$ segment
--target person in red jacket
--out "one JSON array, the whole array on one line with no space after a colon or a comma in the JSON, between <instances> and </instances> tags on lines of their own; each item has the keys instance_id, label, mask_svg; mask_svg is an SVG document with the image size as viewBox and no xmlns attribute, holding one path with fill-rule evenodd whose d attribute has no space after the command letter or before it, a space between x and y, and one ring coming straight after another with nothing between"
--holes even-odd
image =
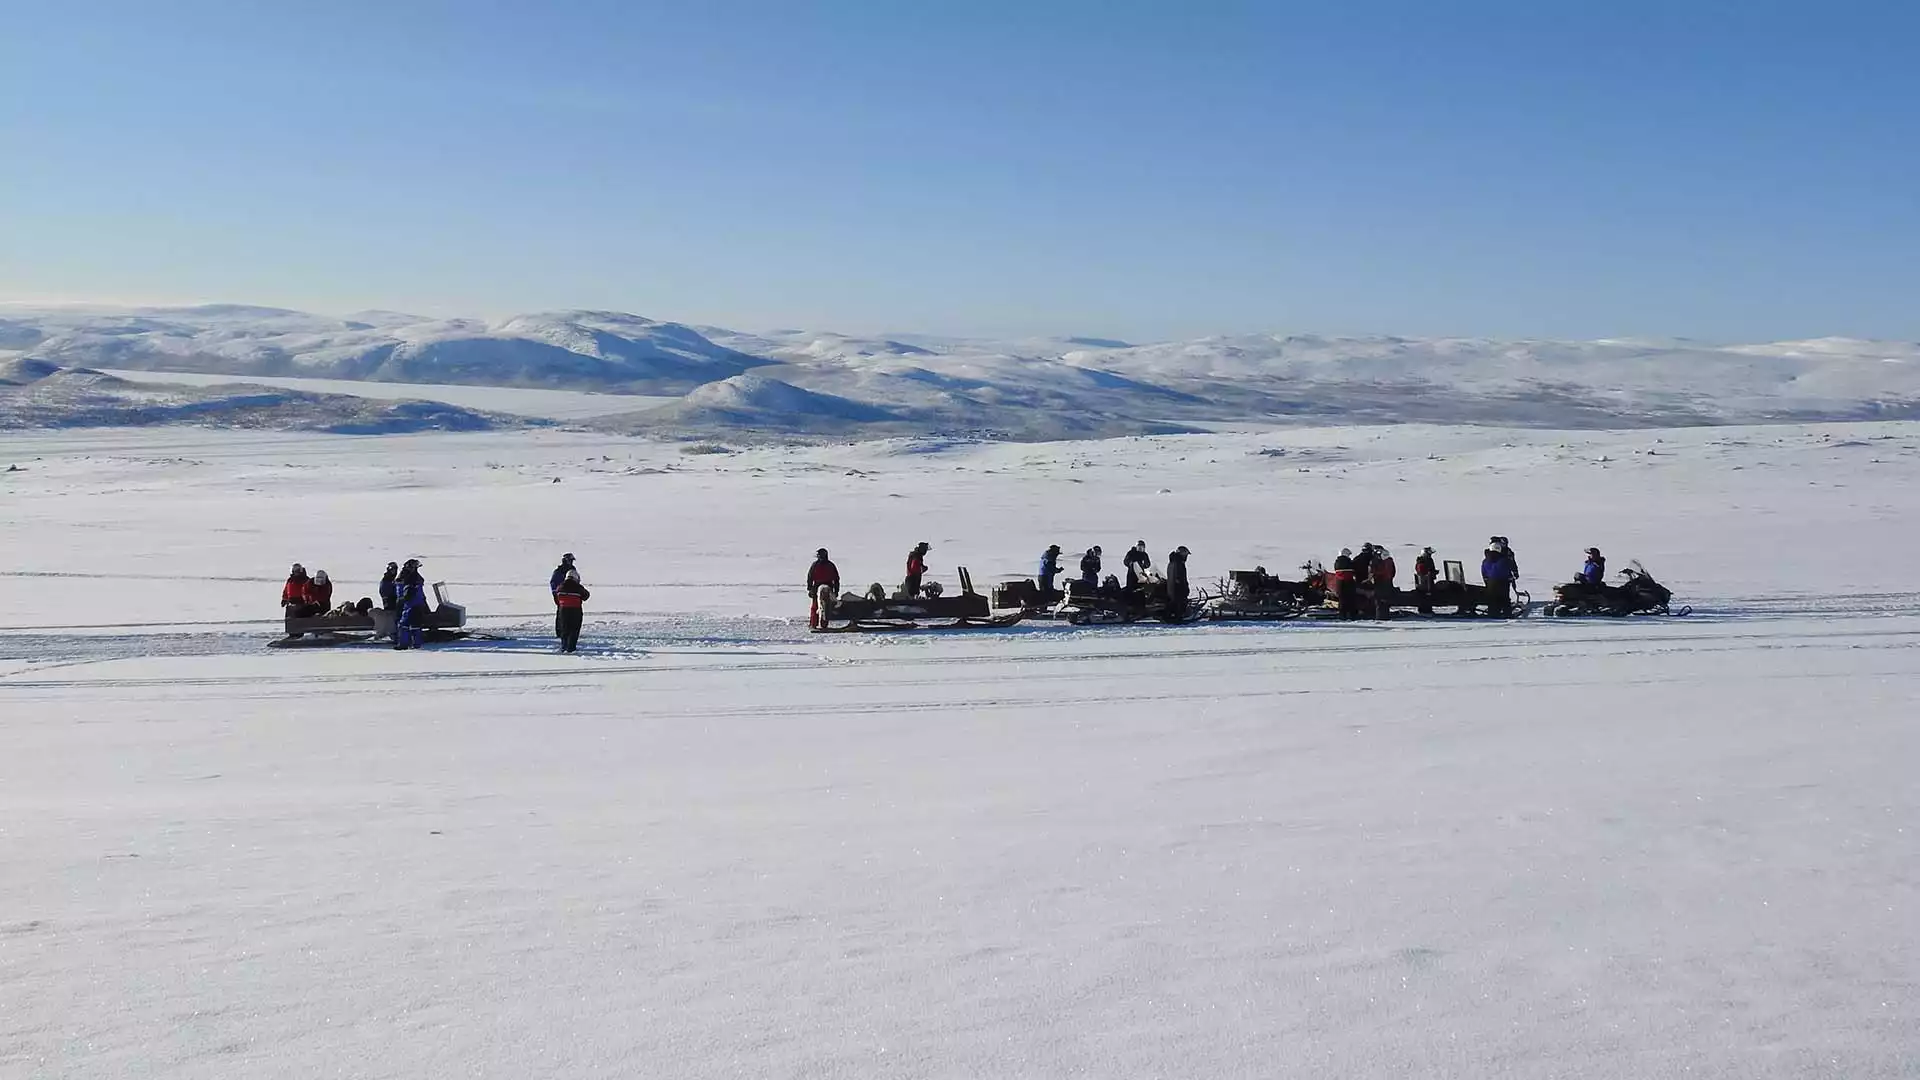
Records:
<instances>
[{"instance_id":1,"label":"person in red jacket","mask_svg":"<svg viewBox=\"0 0 1920 1080\"><path fill-rule=\"evenodd\" d=\"M308 586L308 603L318 609L318 613L324 614L332 610L331 600L333 593L333 586L326 571L315 571Z\"/></svg>"},{"instance_id":2,"label":"person in red jacket","mask_svg":"<svg viewBox=\"0 0 1920 1080\"><path fill-rule=\"evenodd\" d=\"M1419 605L1419 614L1432 615L1432 595L1437 579L1437 569L1434 556L1434 550L1431 546L1423 548L1415 563L1415 588Z\"/></svg>"},{"instance_id":3,"label":"person in red jacket","mask_svg":"<svg viewBox=\"0 0 1920 1080\"><path fill-rule=\"evenodd\" d=\"M811 600L809 620L810 629L822 629L831 614L832 605L841 588L840 576L836 566L829 560L827 548L817 549L816 557L807 574L806 585ZM823 594L826 604L822 605Z\"/></svg>"},{"instance_id":4,"label":"person in red jacket","mask_svg":"<svg viewBox=\"0 0 1920 1080\"><path fill-rule=\"evenodd\" d=\"M1394 581L1396 573L1395 563L1389 552L1383 547L1376 545L1374 556L1369 569L1374 607L1374 619L1385 620L1391 618L1391 603L1395 594Z\"/></svg>"},{"instance_id":5,"label":"person in red jacket","mask_svg":"<svg viewBox=\"0 0 1920 1080\"><path fill-rule=\"evenodd\" d=\"M905 598L910 599L919 598L921 591L921 583L926 570L925 556L930 550L930 544L921 541L910 553L907 560L906 576L902 586L902 592Z\"/></svg>"},{"instance_id":6,"label":"person in red jacket","mask_svg":"<svg viewBox=\"0 0 1920 1080\"><path fill-rule=\"evenodd\" d=\"M322 613L326 609L316 606L314 600L313 583L302 564L294 563L283 589L281 603L286 614L291 617L302 617Z\"/></svg>"}]
</instances>

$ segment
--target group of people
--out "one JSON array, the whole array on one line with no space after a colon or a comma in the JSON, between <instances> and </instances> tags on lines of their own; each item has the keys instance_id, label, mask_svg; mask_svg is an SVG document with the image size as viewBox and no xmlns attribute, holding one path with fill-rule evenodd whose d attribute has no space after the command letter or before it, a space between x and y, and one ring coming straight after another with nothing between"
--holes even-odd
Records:
<instances>
[{"instance_id":1,"label":"group of people","mask_svg":"<svg viewBox=\"0 0 1920 1080\"><path fill-rule=\"evenodd\" d=\"M388 562L378 588L379 606L384 610L397 613L393 647L397 650L416 648L424 643L427 615L430 611L427 587L420 570L420 559L408 559L404 563ZM374 598L364 597L357 602L344 602L337 607L332 606L333 585L326 571L319 570L310 575L300 563L294 563L282 589L281 606L289 618L336 616L368 616L374 608Z\"/></svg>"},{"instance_id":2,"label":"group of people","mask_svg":"<svg viewBox=\"0 0 1920 1080\"><path fill-rule=\"evenodd\" d=\"M1152 558L1144 540L1140 540L1123 555L1124 584L1117 575L1103 575L1103 548L1096 544L1085 551L1079 561L1076 588L1081 592L1122 596L1140 593L1155 577ZM1191 595L1187 567L1190 550L1182 544L1167 555L1165 574L1161 577L1166 587L1169 613L1176 615L1184 611ZM1062 571L1061 563L1062 547L1050 544L1041 557L1036 581L1043 597L1051 597L1057 592L1056 583Z\"/></svg>"}]
</instances>

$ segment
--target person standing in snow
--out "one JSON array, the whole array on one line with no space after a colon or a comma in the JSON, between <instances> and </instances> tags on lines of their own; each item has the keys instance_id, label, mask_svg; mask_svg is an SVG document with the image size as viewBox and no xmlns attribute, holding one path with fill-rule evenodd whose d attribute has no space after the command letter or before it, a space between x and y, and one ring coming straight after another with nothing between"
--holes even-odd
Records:
<instances>
[{"instance_id":1,"label":"person standing in snow","mask_svg":"<svg viewBox=\"0 0 1920 1080\"><path fill-rule=\"evenodd\" d=\"M416 559L409 559L404 563L396 580L396 591L398 606L394 649L399 650L417 648L424 644L424 632L429 612L425 583L420 571L420 562Z\"/></svg>"},{"instance_id":2,"label":"person standing in snow","mask_svg":"<svg viewBox=\"0 0 1920 1080\"><path fill-rule=\"evenodd\" d=\"M583 622L583 605L590 597L590 593L581 582L577 569L568 568L554 594L558 613L557 618L561 653L576 653Z\"/></svg>"},{"instance_id":3,"label":"person standing in snow","mask_svg":"<svg viewBox=\"0 0 1920 1080\"><path fill-rule=\"evenodd\" d=\"M906 575L902 585L903 598L912 599L919 598L922 590L922 579L927 569L925 557L930 551L930 543L922 542L914 547L907 558Z\"/></svg>"},{"instance_id":4,"label":"person standing in snow","mask_svg":"<svg viewBox=\"0 0 1920 1080\"><path fill-rule=\"evenodd\" d=\"M1168 600L1167 613L1170 619L1182 619L1186 616L1190 592L1187 563L1190 552L1186 546L1182 545L1169 554L1167 561L1166 583Z\"/></svg>"},{"instance_id":5,"label":"person standing in snow","mask_svg":"<svg viewBox=\"0 0 1920 1080\"><path fill-rule=\"evenodd\" d=\"M1513 551L1509 539L1503 536L1490 537L1490 546L1499 552L1507 570L1507 578L1510 583L1517 582L1518 576L1518 568L1517 557Z\"/></svg>"},{"instance_id":6,"label":"person standing in snow","mask_svg":"<svg viewBox=\"0 0 1920 1080\"><path fill-rule=\"evenodd\" d=\"M1343 548L1333 564L1332 585L1341 620L1357 619L1358 603L1356 583L1355 560L1351 548Z\"/></svg>"},{"instance_id":7,"label":"person standing in snow","mask_svg":"<svg viewBox=\"0 0 1920 1080\"><path fill-rule=\"evenodd\" d=\"M397 578L399 571L398 563L389 561L378 586L378 592L381 609L388 611L398 610L398 591Z\"/></svg>"},{"instance_id":8,"label":"person standing in snow","mask_svg":"<svg viewBox=\"0 0 1920 1080\"><path fill-rule=\"evenodd\" d=\"M1388 550L1376 545L1374 557L1370 565L1370 574L1373 603L1373 618L1384 621L1391 618L1391 606L1395 596L1395 578L1397 570L1395 562Z\"/></svg>"},{"instance_id":9,"label":"person standing in snow","mask_svg":"<svg viewBox=\"0 0 1920 1080\"><path fill-rule=\"evenodd\" d=\"M1099 590L1102 549L1098 544L1087 550L1079 564L1080 574L1079 581L1085 592L1091 595Z\"/></svg>"},{"instance_id":10,"label":"person standing in snow","mask_svg":"<svg viewBox=\"0 0 1920 1080\"><path fill-rule=\"evenodd\" d=\"M1495 537L1496 543L1488 547L1483 558L1482 569L1483 581L1488 593L1488 614L1504 617L1512 614L1511 589L1514 578L1507 552L1502 550Z\"/></svg>"},{"instance_id":11,"label":"person standing in snow","mask_svg":"<svg viewBox=\"0 0 1920 1080\"><path fill-rule=\"evenodd\" d=\"M1062 550L1059 544L1053 544L1048 547L1041 557L1037 577L1038 588L1042 599L1048 599L1055 591L1057 578L1061 571L1060 558Z\"/></svg>"},{"instance_id":12,"label":"person standing in snow","mask_svg":"<svg viewBox=\"0 0 1920 1080\"><path fill-rule=\"evenodd\" d=\"M819 548L807 574L806 585L811 600L809 620L810 629L823 629L831 614L832 604L839 594L841 587L840 575L835 564L830 561L827 548Z\"/></svg>"},{"instance_id":13,"label":"person standing in snow","mask_svg":"<svg viewBox=\"0 0 1920 1080\"><path fill-rule=\"evenodd\" d=\"M555 629L556 637L561 636L561 620L559 614L559 599L560 587L564 580L567 573L575 569L575 555L569 552L563 554L560 562L550 576L550 592L553 596L556 608L556 620Z\"/></svg>"},{"instance_id":14,"label":"person standing in snow","mask_svg":"<svg viewBox=\"0 0 1920 1080\"><path fill-rule=\"evenodd\" d=\"M1136 590L1144 574L1151 569L1151 559L1144 540L1139 540L1123 557L1123 565L1125 573L1125 588L1129 591Z\"/></svg>"},{"instance_id":15,"label":"person standing in snow","mask_svg":"<svg viewBox=\"0 0 1920 1080\"><path fill-rule=\"evenodd\" d=\"M1437 579L1437 569L1434 557L1434 549L1428 545L1416 559L1414 571L1415 590L1417 595L1419 614L1432 615L1432 595Z\"/></svg>"}]
</instances>

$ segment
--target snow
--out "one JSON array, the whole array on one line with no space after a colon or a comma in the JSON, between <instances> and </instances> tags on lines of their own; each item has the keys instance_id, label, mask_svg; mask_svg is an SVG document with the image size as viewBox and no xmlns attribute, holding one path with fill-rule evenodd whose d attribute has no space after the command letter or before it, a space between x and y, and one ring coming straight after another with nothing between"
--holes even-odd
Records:
<instances>
[{"instance_id":1,"label":"snow","mask_svg":"<svg viewBox=\"0 0 1920 1080\"><path fill-rule=\"evenodd\" d=\"M0 433L0 873L0 1074L30 1076L1562 1076L1914 1076L1920 964L1916 842L1920 597L1884 568L1920 524L1920 423L1574 432L1407 426L1325 428L1030 445L911 439L717 454L559 430L369 437L182 429ZM808 636L799 582L814 546L829 545L850 584L893 580L914 541L932 542L933 578L1022 574L1045 544L1191 546L1197 583L1257 562L1277 570L1367 539L1466 559L1492 531L1511 536L1537 598L1591 545L1644 562L1697 611L1688 619L1015 629L949 636ZM265 650L279 578L296 558L358 595L388 559L417 554L498 639L428 650ZM574 550L593 595L582 656L551 653L545 579L559 551Z\"/></svg>"}]
</instances>

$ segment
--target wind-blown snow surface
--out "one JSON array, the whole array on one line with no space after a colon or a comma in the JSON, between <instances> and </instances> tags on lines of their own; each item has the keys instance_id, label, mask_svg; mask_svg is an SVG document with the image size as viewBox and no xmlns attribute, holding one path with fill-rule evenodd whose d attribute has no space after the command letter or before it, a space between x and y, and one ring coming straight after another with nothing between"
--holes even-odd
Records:
<instances>
[{"instance_id":1,"label":"wind-blown snow surface","mask_svg":"<svg viewBox=\"0 0 1920 1080\"><path fill-rule=\"evenodd\" d=\"M1180 432L1252 425L1402 422L1472 423L1551 428L1631 427L1779 421L1920 419L1920 344L1842 339L1727 346L1684 341L1540 341L1245 335L1143 345L1093 338L987 341L917 336L869 337L795 330L752 334L599 311L548 312L492 322L373 313L337 318L273 309L217 306L119 311L0 307L0 349L70 367L513 387L671 396L681 399L661 410L644 400L593 421L605 431L683 436L931 435L1040 440Z\"/></svg>"},{"instance_id":2,"label":"wind-blown snow surface","mask_svg":"<svg viewBox=\"0 0 1920 1080\"><path fill-rule=\"evenodd\" d=\"M1916 842L1920 617L1898 560L1920 523L1920 424L1567 434L1399 427L1021 446L904 442L704 455L561 432L356 438L227 432L57 432L0 436L0 875L0 1074L37 1077L794 1076L1920 1076L1920 842ZM913 542L932 541L935 578L1023 571L1044 544L1192 546L1197 580L1258 561L1276 569L1365 539L1466 557L1492 531L1512 536L1536 596L1591 544L1644 561L1699 610L1686 620L1087 629L1029 626L962 637L809 637L798 585L813 547L829 544L851 584L894 580ZM386 559L419 554L501 639L420 652L264 650L280 575L297 558L359 595ZM575 550L593 594L583 655L551 655L545 579L558 551Z\"/></svg>"}]
</instances>

